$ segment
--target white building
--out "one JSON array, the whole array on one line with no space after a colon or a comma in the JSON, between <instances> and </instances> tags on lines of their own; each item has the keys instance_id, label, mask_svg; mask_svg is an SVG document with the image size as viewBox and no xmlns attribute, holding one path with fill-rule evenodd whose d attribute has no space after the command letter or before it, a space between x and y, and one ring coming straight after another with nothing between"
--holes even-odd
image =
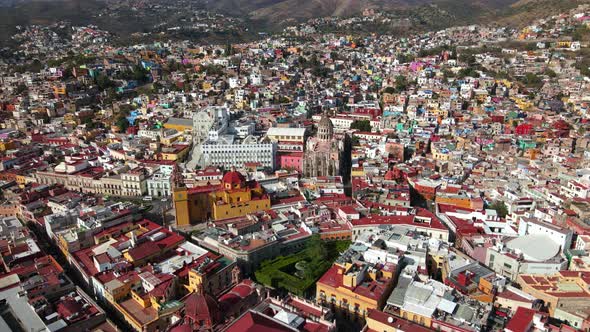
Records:
<instances>
[{"instance_id":1,"label":"white building","mask_svg":"<svg viewBox=\"0 0 590 332\"><path fill-rule=\"evenodd\" d=\"M238 87L240 83L240 82L238 77L231 77L229 78L228 79L228 84L230 89L233 89Z\"/></svg>"},{"instance_id":2,"label":"white building","mask_svg":"<svg viewBox=\"0 0 590 332\"><path fill-rule=\"evenodd\" d=\"M143 196L146 192L146 183L145 178L147 174L147 169L141 167L129 171L129 172L121 174L122 186L122 196Z\"/></svg>"},{"instance_id":3,"label":"white building","mask_svg":"<svg viewBox=\"0 0 590 332\"><path fill-rule=\"evenodd\" d=\"M533 218L521 218L519 224L519 228L518 230L519 236L532 235L545 235L551 238L552 241L559 245L562 251L571 247L573 232L571 229L567 229L562 227Z\"/></svg>"},{"instance_id":4,"label":"white building","mask_svg":"<svg viewBox=\"0 0 590 332\"><path fill-rule=\"evenodd\" d=\"M275 168L276 143L268 142L260 140L250 135L240 142L234 142L234 136L230 135L221 136L216 140L208 140L202 144L201 149L203 157L203 167L210 166L223 166L227 169L233 166L237 168L243 168L246 163L258 162L263 167Z\"/></svg>"},{"instance_id":5,"label":"white building","mask_svg":"<svg viewBox=\"0 0 590 332\"><path fill-rule=\"evenodd\" d=\"M526 235L511 239L494 247L488 248L485 261L486 265L499 274L513 280L520 274L532 274L545 275L552 274L558 271L567 269L568 262L564 255L560 253L560 246L552 240L552 238L544 234L542 235Z\"/></svg>"},{"instance_id":6,"label":"white building","mask_svg":"<svg viewBox=\"0 0 590 332\"><path fill-rule=\"evenodd\" d=\"M306 128L289 128L277 127L273 127L268 129L267 133L267 137L271 140L277 142L275 141L289 142L304 143L305 139L305 134Z\"/></svg>"},{"instance_id":7,"label":"white building","mask_svg":"<svg viewBox=\"0 0 590 332\"><path fill-rule=\"evenodd\" d=\"M258 73L252 73L251 75L250 73L249 80L251 85L261 85L262 83L262 75L261 75Z\"/></svg>"},{"instance_id":8,"label":"white building","mask_svg":"<svg viewBox=\"0 0 590 332\"><path fill-rule=\"evenodd\" d=\"M255 131L255 124L252 120L252 122L237 122L233 123L232 124L229 133L236 135L238 138L243 139L250 135L253 135Z\"/></svg>"},{"instance_id":9,"label":"white building","mask_svg":"<svg viewBox=\"0 0 590 332\"><path fill-rule=\"evenodd\" d=\"M576 197L580 198L585 199L590 197L590 186L584 183L576 181L569 181L566 186L562 186L560 189L560 193L564 195L569 198L573 198Z\"/></svg>"},{"instance_id":10,"label":"white building","mask_svg":"<svg viewBox=\"0 0 590 332\"><path fill-rule=\"evenodd\" d=\"M167 165L162 165L147 181L147 185L148 195L155 197L170 197L172 190L172 180L171 182L172 174L172 167L168 167Z\"/></svg>"},{"instance_id":11,"label":"white building","mask_svg":"<svg viewBox=\"0 0 590 332\"><path fill-rule=\"evenodd\" d=\"M336 131L342 131L349 130L352 124L355 120L355 119L347 117L331 117L330 119L332 122Z\"/></svg>"}]
</instances>

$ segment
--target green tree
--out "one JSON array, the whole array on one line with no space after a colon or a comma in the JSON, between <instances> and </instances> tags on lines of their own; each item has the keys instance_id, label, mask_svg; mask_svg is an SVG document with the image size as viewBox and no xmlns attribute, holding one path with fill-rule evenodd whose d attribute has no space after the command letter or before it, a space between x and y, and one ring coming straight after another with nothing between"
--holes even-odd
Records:
<instances>
[{"instance_id":1,"label":"green tree","mask_svg":"<svg viewBox=\"0 0 590 332\"><path fill-rule=\"evenodd\" d=\"M104 73L100 73L95 79L96 84L100 90L105 90L112 87L115 87L115 83Z\"/></svg>"},{"instance_id":2,"label":"green tree","mask_svg":"<svg viewBox=\"0 0 590 332\"><path fill-rule=\"evenodd\" d=\"M409 84L409 83L406 77L402 75L398 75L395 79L395 87L398 92L405 91L407 88Z\"/></svg>"},{"instance_id":3,"label":"green tree","mask_svg":"<svg viewBox=\"0 0 590 332\"><path fill-rule=\"evenodd\" d=\"M356 129L360 131L366 132L370 132L372 129L371 125L369 120L357 120L352 123L350 128L352 129Z\"/></svg>"},{"instance_id":4,"label":"green tree","mask_svg":"<svg viewBox=\"0 0 590 332\"><path fill-rule=\"evenodd\" d=\"M508 209L505 203L502 201L496 200L498 201L493 202L489 207L491 209L496 210L497 213L500 218L505 218L508 213Z\"/></svg>"},{"instance_id":5,"label":"green tree","mask_svg":"<svg viewBox=\"0 0 590 332\"><path fill-rule=\"evenodd\" d=\"M312 262L321 262L326 260L328 253L324 243L320 238L319 234L314 234L308 241L305 248L307 256L311 258Z\"/></svg>"},{"instance_id":6,"label":"green tree","mask_svg":"<svg viewBox=\"0 0 590 332\"><path fill-rule=\"evenodd\" d=\"M533 51L537 48L535 43L527 43L525 46L525 50L529 51Z\"/></svg>"},{"instance_id":7,"label":"green tree","mask_svg":"<svg viewBox=\"0 0 590 332\"><path fill-rule=\"evenodd\" d=\"M458 76L459 78L472 77L476 78L480 77L480 75L478 71L473 67L469 66L471 67L464 68L459 71Z\"/></svg>"},{"instance_id":8,"label":"green tree","mask_svg":"<svg viewBox=\"0 0 590 332\"><path fill-rule=\"evenodd\" d=\"M226 56L231 56L231 55L235 54L232 44L228 42L226 45L224 52Z\"/></svg>"},{"instance_id":9,"label":"green tree","mask_svg":"<svg viewBox=\"0 0 590 332\"><path fill-rule=\"evenodd\" d=\"M463 63L470 65L474 64L476 61L475 57L473 54L469 53L461 53L463 54L459 55L458 60Z\"/></svg>"},{"instance_id":10,"label":"green tree","mask_svg":"<svg viewBox=\"0 0 590 332\"><path fill-rule=\"evenodd\" d=\"M383 91L383 93L385 93L392 94L396 92L395 88L390 86L386 87Z\"/></svg>"},{"instance_id":11,"label":"green tree","mask_svg":"<svg viewBox=\"0 0 590 332\"><path fill-rule=\"evenodd\" d=\"M526 73L526 75L520 80L526 85L532 87L537 87L542 84L542 79L537 75L533 73Z\"/></svg>"},{"instance_id":12,"label":"green tree","mask_svg":"<svg viewBox=\"0 0 590 332\"><path fill-rule=\"evenodd\" d=\"M26 91L28 91L28 87L24 84L20 83L22 84L17 85L17 86L14 92L18 95Z\"/></svg>"},{"instance_id":13,"label":"green tree","mask_svg":"<svg viewBox=\"0 0 590 332\"><path fill-rule=\"evenodd\" d=\"M149 75L148 77L149 72L147 69L140 65L136 65L133 69L132 74L132 78L137 81L141 83L145 83L145 82L149 81Z\"/></svg>"},{"instance_id":14,"label":"green tree","mask_svg":"<svg viewBox=\"0 0 590 332\"><path fill-rule=\"evenodd\" d=\"M397 57L396 58L400 64L408 63L414 60L414 57L410 55L406 54L399 54L395 56Z\"/></svg>"},{"instance_id":15,"label":"green tree","mask_svg":"<svg viewBox=\"0 0 590 332\"><path fill-rule=\"evenodd\" d=\"M119 132L125 132L129 126L129 123L125 116L121 116L117 119L116 124L119 129Z\"/></svg>"},{"instance_id":16,"label":"green tree","mask_svg":"<svg viewBox=\"0 0 590 332\"><path fill-rule=\"evenodd\" d=\"M91 130L97 128L97 123L92 120L92 118L86 118L83 123L85 124L87 130Z\"/></svg>"},{"instance_id":17,"label":"green tree","mask_svg":"<svg viewBox=\"0 0 590 332\"><path fill-rule=\"evenodd\" d=\"M450 78L455 76L453 72L451 70L445 69L441 72L443 73L443 77L446 79Z\"/></svg>"}]
</instances>

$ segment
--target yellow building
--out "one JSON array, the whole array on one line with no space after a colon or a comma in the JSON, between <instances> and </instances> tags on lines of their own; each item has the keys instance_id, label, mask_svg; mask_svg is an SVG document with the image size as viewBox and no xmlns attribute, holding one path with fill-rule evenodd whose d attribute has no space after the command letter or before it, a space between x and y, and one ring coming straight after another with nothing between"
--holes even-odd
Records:
<instances>
[{"instance_id":1,"label":"yellow building","mask_svg":"<svg viewBox=\"0 0 590 332\"><path fill-rule=\"evenodd\" d=\"M192 188L180 187L174 189L174 199L175 213L177 226L184 226L206 222L210 215L210 204L209 195L212 191L219 190L219 185L208 185L206 186L196 187Z\"/></svg>"},{"instance_id":2,"label":"yellow building","mask_svg":"<svg viewBox=\"0 0 590 332\"><path fill-rule=\"evenodd\" d=\"M184 118L169 118L167 122L163 125L164 128L169 129L174 129L180 132L189 131L187 132L192 132L193 128L193 123L192 119Z\"/></svg>"},{"instance_id":3,"label":"yellow building","mask_svg":"<svg viewBox=\"0 0 590 332\"><path fill-rule=\"evenodd\" d=\"M11 141L13 140L9 141L0 141L0 152L4 152L4 151L16 148L16 146L15 141Z\"/></svg>"},{"instance_id":4,"label":"yellow building","mask_svg":"<svg viewBox=\"0 0 590 332\"><path fill-rule=\"evenodd\" d=\"M177 134L164 137L161 137L160 139L160 143L164 145L170 145L181 142L183 137L181 134L177 133Z\"/></svg>"},{"instance_id":5,"label":"yellow building","mask_svg":"<svg viewBox=\"0 0 590 332\"><path fill-rule=\"evenodd\" d=\"M351 173L351 177L364 177L366 174L364 169L365 168L361 166L359 167L353 167Z\"/></svg>"},{"instance_id":6,"label":"yellow building","mask_svg":"<svg viewBox=\"0 0 590 332\"><path fill-rule=\"evenodd\" d=\"M202 88L204 91L208 91L212 89L213 87L211 83L209 82L203 82L202 84Z\"/></svg>"},{"instance_id":7,"label":"yellow building","mask_svg":"<svg viewBox=\"0 0 590 332\"><path fill-rule=\"evenodd\" d=\"M137 275L133 272L133 276L122 280L114 279L104 284L105 291L104 292L104 296L106 300L112 303L115 303L129 296L132 288L137 288L141 286L141 281Z\"/></svg>"},{"instance_id":8,"label":"yellow building","mask_svg":"<svg viewBox=\"0 0 590 332\"><path fill-rule=\"evenodd\" d=\"M189 145L185 144L176 144L171 146L162 148L161 153L161 159L171 161L180 161L184 160L190 151Z\"/></svg>"},{"instance_id":9,"label":"yellow building","mask_svg":"<svg viewBox=\"0 0 590 332\"><path fill-rule=\"evenodd\" d=\"M211 219L218 220L239 217L248 214L269 209L271 205L269 197L264 192L263 188L255 181L246 182L242 174L233 170L224 175L222 182L222 189L211 193L210 195L211 207Z\"/></svg>"},{"instance_id":10,"label":"yellow building","mask_svg":"<svg viewBox=\"0 0 590 332\"><path fill-rule=\"evenodd\" d=\"M236 262L222 256L215 257L207 256L210 260L206 262L197 262L195 267L189 270L188 277L188 284L186 288L189 293L194 292L201 294L206 293L216 296L229 288L237 280L235 276L236 268L239 274L239 269L236 265Z\"/></svg>"},{"instance_id":11,"label":"yellow building","mask_svg":"<svg viewBox=\"0 0 590 332\"><path fill-rule=\"evenodd\" d=\"M431 330L414 323L386 313L376 310L369 310L368 314L366 318L366 326L368 331L400 332L410 331L415 332L427 332Z\"/></svg>"},{"instance_id":12,"label":"yellow building","mask_svg":"<svg viewBox=\"0 0 590 332\"><path fill-rule=\"evenodd\" d=\"M451 155L450 154L448 150L444 151L444 152L435 147L432 147L431 150L432 158L435 160L443 161L447 161L449 160Z\"/></svg>"},{"instance_id":13,"label":"yellow building","mask_svg":"<svg viewBox=\"0 0 590 332\"><path fill-rule=\"evenodd\" d=\"M427 327L431 327L432 323L432 317L423 315L409 311L401 309L400 310L400 315L401 315L403 319L408 320Z\"/></svg>"},{"instance_id":14,"label":"yellow building","mask_svg":"<svg viewBox=\"0 0 590 332\"><path fill-rule=\"evenodd\" d=\"M521 287L523 291L538 299L542 300L548 309L551 316L553 316L556 309L568 311L583 310L588 307L588 303L590 303L590 275L582 271L560 271L551 276L539 275L530 275L522 274L518 275L516 281Z\"/></svg>"},{"instance_id":15,"label":"yellow building","mask_svg":"<svg viewBox=\"0 0 590 332\"><path fill-rule=\"evenodd\" d=\"M437 108L430 111L439 118L444 119L446 119L448 116L449 111L443 109Z\"/></svg>"},{"instance_id":16,"label":"yellow building","mask_svg":"<svg viewBox=\"0 0 590 332\"><path fill-rule=\"evenodd\" d=\"M181 301L171 300L174 293L175 283L173 277L162 280L156 279L159 284L154 288L148 290L143 287L140 277L135 274L123 280L115 279L105 284L105 297L129 325L134 330L140 332L152 332L165 330L169 326L171 316L183 309L184 305ZM147 278L141 277L145 279L152 277L151 273ZM155 280L153 279L146 282L149 283Z\"/></svg>"},{"instance_id":17,"label":"yellow building","mask_svg":"<svg viewBox=\"0 0 590 332\"><path fill-rule=\"evenodd\" d=\"M381 268L368 263L335 263L318 281L316 285L316 297L320 303L327 304L331 303L340 308L356 314L365 316L370 309L381 309L385 303L393 286L395 265L391 264L386 264Z\"/></svg>"},{"instance_id":18,"label":"yellow building","mask_svg":"<svg viewBox=\"0 0 590 332\"><path fill-rule=\"evenodd\" d=\"M59 85L53 86L53 91L55 95L65 95L66 93L66 88L65 84L61 84Z\"/></svg>"},{"instance_id":19,"label":"yellow building","mask_svg":"<svg viewBox=\"0 0 590 332\"><path fill-rule=\"evenodd\" d=\"M248 214L269 209L271 205L270 199L259 184L254 181L247 182L243 176L238 172L233 170L225 174L220 185L212 185L190 188L179 187L174 189L174 202L177 226L182 226L204 222L210 218L214 220L218 220L239 217Z\"/></svg>"},{"instance_id":20,"label":"yellow building","mask_svg":"<svg viewBox=\"0 0 590 332\"><path fill-rule=\"evenodd\" d=\"M33 181L28 181L28 177L24 175L17 175L16 178L16 182L19 187L23 188L28 182L32 182Z\"/></svg>"},{"instance_id":21,"label":"yellow building","mask_svg":"<svg viewBox=\"0 0 590 332\"><path fill-rule=\"evenodd\" d=\"M76 125L77 123L77 118L75 114L73 113L68 113L64 115L63 119L63 123L67 125Z\"/></svg>"}]
</instances>

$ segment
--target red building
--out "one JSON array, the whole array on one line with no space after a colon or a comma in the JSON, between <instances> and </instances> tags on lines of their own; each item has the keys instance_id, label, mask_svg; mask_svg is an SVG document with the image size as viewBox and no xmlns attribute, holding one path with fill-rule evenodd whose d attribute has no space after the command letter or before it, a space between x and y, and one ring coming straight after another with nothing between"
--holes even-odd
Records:
<instances>
[{"instance_id":1,"label":"red building","mask_svg":"<svg viewBox=\"0 0 590 332\"><path fill-rule=\"evenodd\" d=\"M491 115L492 122L497 123L504 123L504 116L502 115L493 115L492 117Z\"/></svg>"},{"instance_id":2,"label":"red building","mask_svg":"<svg viewBox=\"0 0 590 332\"><path fill-rule=\"evenodd\" d=\"M521 124L516 127L515 132L516 135L530 135L533 131L533 127L531 124L523 123L525 124Z\"/></svg>"}]
</instances>

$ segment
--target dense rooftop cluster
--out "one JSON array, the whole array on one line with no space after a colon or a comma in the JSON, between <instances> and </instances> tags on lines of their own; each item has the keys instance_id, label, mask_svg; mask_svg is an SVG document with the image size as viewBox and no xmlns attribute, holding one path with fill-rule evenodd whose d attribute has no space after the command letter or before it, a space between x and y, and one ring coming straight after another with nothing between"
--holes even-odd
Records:
<instances>
[{"instance_id":1,"label":"dense rooftop cluster","mask_svg":"<svg viewBox=\"0 0 590 332\"><path fill-rule=\"evenodd\" d=\"M314 19L247 43L204 44L175 40L122 44L95 26L73 26L69 23L20 27L12 39L19 44L15 53L0 60L0 330L71 331L401 331L584 331L590 328L590 192L589 79L590 6L584 6L538 20L521 29L480 24L417 34L402 38L387 34L343 36L325 28L388 23L400 19L367 9L362 17ZM181 28L162 22L162 30L235 30L240 20L196 10ZM153 10L166 12L178 9L164 5Z\"/></svg>"}]
</instances>

